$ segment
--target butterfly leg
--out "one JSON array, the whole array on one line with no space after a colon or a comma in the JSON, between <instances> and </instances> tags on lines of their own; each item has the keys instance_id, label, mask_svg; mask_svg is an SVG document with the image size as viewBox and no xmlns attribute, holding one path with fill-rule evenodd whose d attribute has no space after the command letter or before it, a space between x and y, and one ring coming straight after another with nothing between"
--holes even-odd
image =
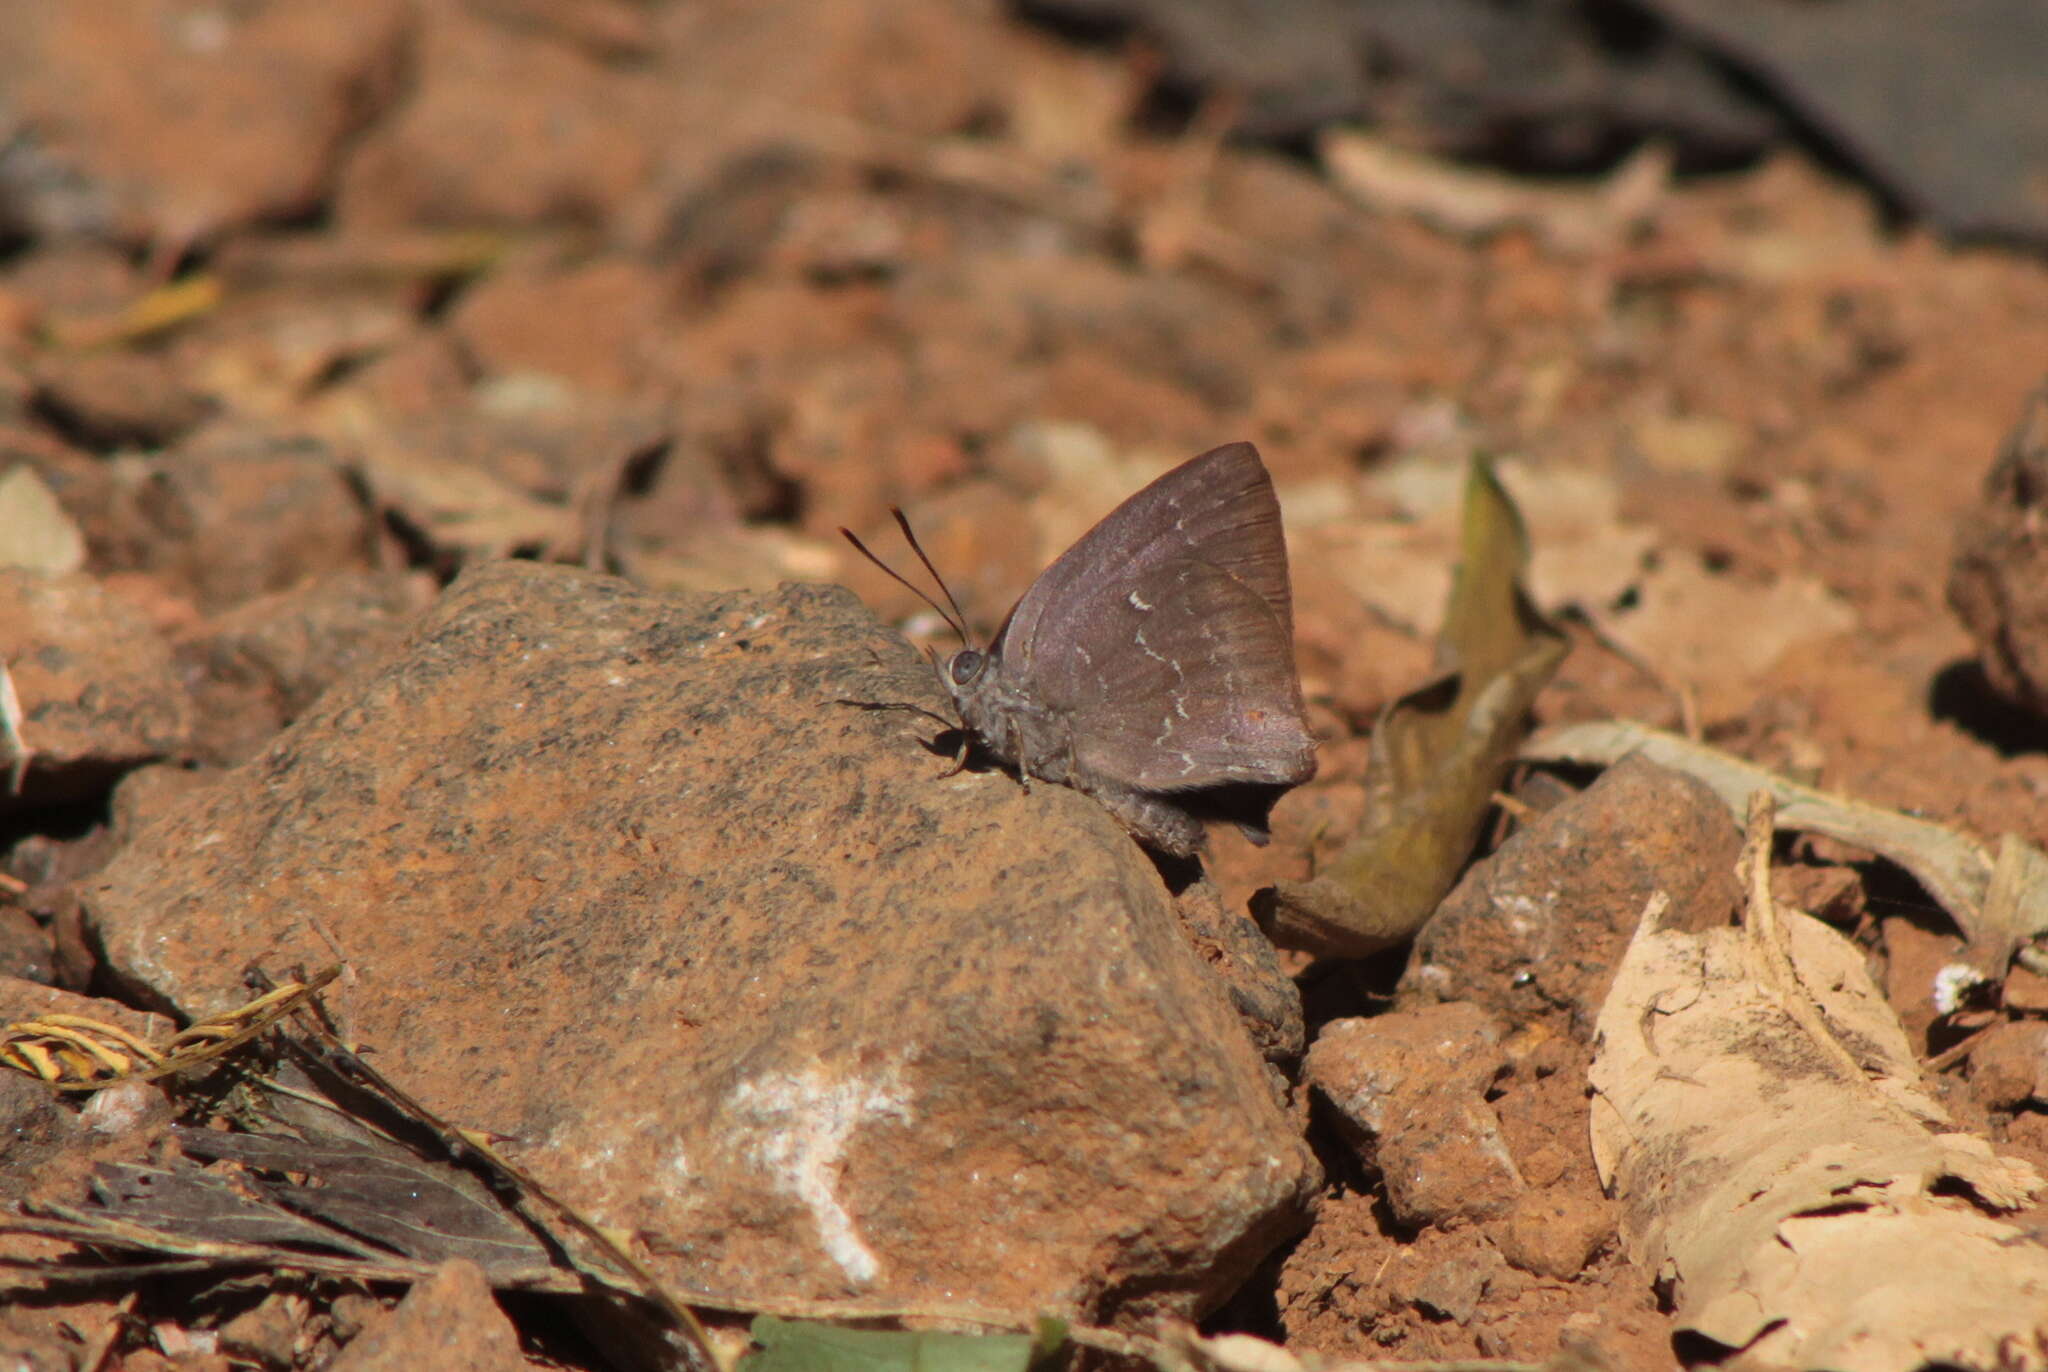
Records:
<instances>
[{"instance_id":1,"label":"butterfly leg","mask_svg":"<svg viewBox=\"0 0 2048 1372\"><path fill-rule=\"evenodd\" d=\"M1017 761L1017 775L1022 789L1027 795L1030 790L1030 779L1031 773L1023 749L1023 740L1019 728L1014 717L1005 723L1007 755Z\"/></svg>"}]
</instances>

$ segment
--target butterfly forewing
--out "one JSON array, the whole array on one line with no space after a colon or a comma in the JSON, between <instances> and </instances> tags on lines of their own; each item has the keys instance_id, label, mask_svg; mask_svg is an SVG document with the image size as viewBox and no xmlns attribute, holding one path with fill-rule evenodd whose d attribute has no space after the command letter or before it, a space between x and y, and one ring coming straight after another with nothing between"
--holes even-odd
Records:
<instances>
[{"instance_id":1,"label":"butterfly forewing","mask_svg":"<svg viewBox=\"0 0 2048 1372\"><path fill-rule=\"evenodd\" d=\"M1178 466L1125 500L1042 572L1008 615L996 639L1006 661L1027 669L1044 641L1056 652L1067 620L1085 616L1092 601L1140 581L1152 566L1193 553L1227 571L1267 602L1292 641L1291 598L1278 505L1268 476L1253 444L1240 442L1210 450Z\"/></svg>"}]
</instances>

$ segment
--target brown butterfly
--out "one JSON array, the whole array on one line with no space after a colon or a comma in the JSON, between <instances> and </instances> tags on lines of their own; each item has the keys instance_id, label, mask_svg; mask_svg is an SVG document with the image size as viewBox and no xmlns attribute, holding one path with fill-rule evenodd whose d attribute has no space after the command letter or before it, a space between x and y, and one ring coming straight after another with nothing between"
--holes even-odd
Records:
<instances>
[{"instance_id":1,"label":"brown butterfly","mask_svg":"<svg viewBox=\"0 0 2048 1372\"><path fill-rule=\"evenodd\" d=\"M987 753L1020 773L1073 787L1101 801L1142 843L1168 854L1189 857L1204 847L1203 819L1232 819L1253 842L1266 843L1269 810L1282 793L1314 776L1316 762L1293 658L1291 592L1278 502L1255 447L1242 442L1216 448L1184 463L1128 498L1038 576L985 648L974 647L957 603L939 579L953 613L924 596L966 643L939 670L967 731ZM939 578L898 511L898 521L926 569ZM903 581L844 529L860 552Z\"/></svg>"}]
</instances>

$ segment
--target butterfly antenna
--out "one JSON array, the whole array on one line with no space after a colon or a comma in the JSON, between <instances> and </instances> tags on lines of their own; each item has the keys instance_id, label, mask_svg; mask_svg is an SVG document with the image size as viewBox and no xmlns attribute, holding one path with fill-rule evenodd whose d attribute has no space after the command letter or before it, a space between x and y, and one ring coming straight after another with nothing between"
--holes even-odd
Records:
<instances>
[{"instance_id":1,"label":"butterfly antenna","mask_svg":"<svg viewBox=\"0 0 2048 1372\"><path fill-rule=\"evenodd\" d=\"M901 508L892 506L891 513L913 551L945 595L954 612L956 624L964 646L969 647L973 646L967 635L965 615L947 584L937 571L916 537L907 518Z\"/></svg>"},{"instance_id":2,"label":"butterfly antenna","mask_svg":"<svg viewBox=\"0 0 2048 1372\"><path fill-rule=\"evenodd\" d=\"M842 526L839 531L858 552L882 571L917 596L935 611L962 640L963 644L969 643L962 618L957 618L958 606L942 581L938 581L941 589L946 591L948 601L954 603L954 613L950 613L923 589L910 582L878 557L849 529ZM901 511L893 511L901 522ZM919 555L922 561L923 555L920 548ZM929 560L924 563L930 569ZM917 548L913 539L912 547Z\"/></svg>"}]
</instances>

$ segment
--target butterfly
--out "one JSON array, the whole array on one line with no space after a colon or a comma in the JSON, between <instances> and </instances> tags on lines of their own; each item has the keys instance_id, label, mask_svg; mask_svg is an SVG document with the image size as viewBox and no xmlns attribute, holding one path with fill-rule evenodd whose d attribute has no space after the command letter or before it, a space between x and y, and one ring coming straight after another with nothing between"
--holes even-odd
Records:
<instances>
[{"instance_id":1,"label":"butterfly","mask_svg":"<svg viewBox=\"0 0 2048 1372\"><path fill-rule=\"evenodd\" d=\"M1293 656L1291 589L1279 508L1269 475L1253 445L1239 441L1186 461L1125 500L1039 575L986 646L975 646L959 606L898 511L894 512L908 542L946 596L951 612L882 563L849 531L841 530L857 549L944 616L965 645L939 666L940 675L966 731L985 753L1026 777L1068 785L1103 803L1142 844L1175 857L1191 857L1205 848L1204 819L1229 819L1257 844L1267 842L1270 809L1281 794L1313 777L1317 763Z\"/></svg>"}]
</instances>

